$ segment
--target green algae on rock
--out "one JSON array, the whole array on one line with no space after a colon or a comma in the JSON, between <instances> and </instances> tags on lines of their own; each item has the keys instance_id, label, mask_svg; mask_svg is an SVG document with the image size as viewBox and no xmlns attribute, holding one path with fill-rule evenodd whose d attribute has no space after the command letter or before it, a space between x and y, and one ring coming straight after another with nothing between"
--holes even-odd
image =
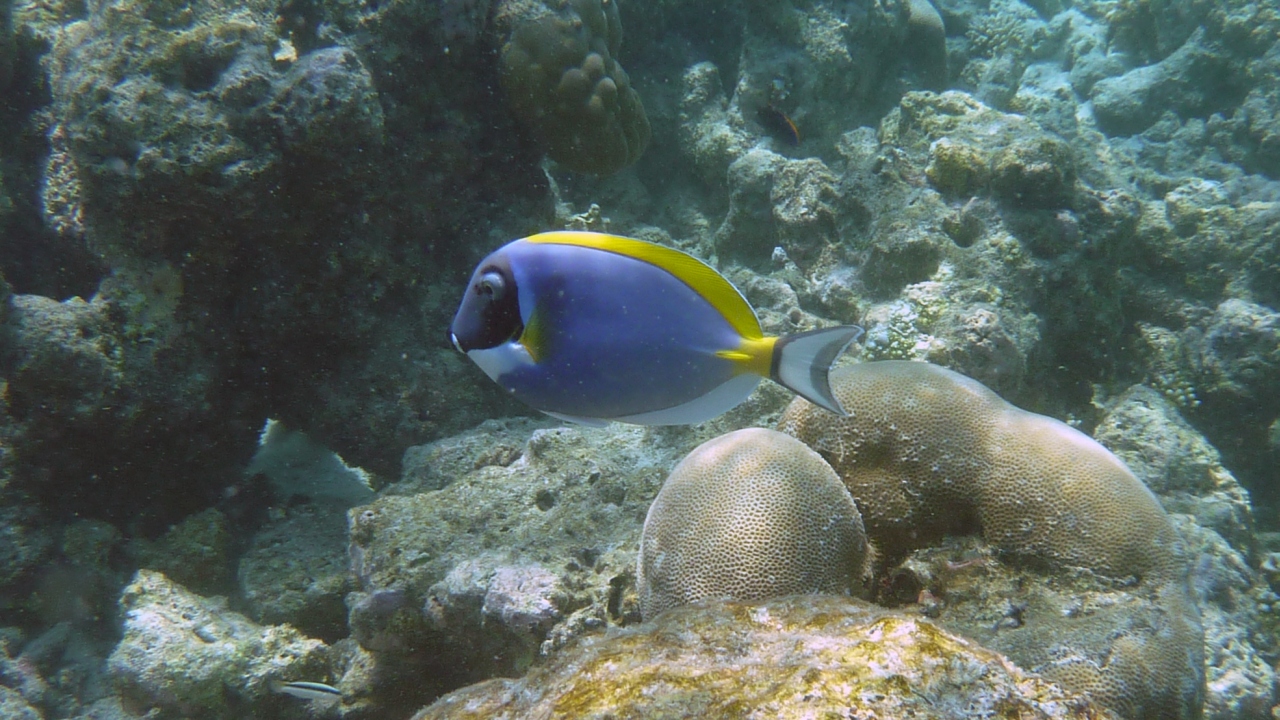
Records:
<instances>
[{"instance_id":1,"label":"green algae on rock","mask_svg":"<svg viewBox=\"0 0 1280 720\"><path fill-rule=\"evenodd\" d=\"M941 137L930 145L930 161L925 172L932 185L942 193L966 199L984 189L990 177L990 161L981 147L965 142L956 142L947 137Z\"/></svg>"},{"instance_id":2,"label":"green algae on rock","mask_svg":"<svg viewBox=\"0 0 1280 720\"><path fill-rule=\"evenodd\" d=\"M794 720L823 717L848 717L855 706L859 716L885 720L938 719L969 715L1045 720L1110 720L1111 714L1083 697L1017 668L1003 656L945 631L924 619L893 614L845 599L828 596L793 596L756 604L725 603L679 608L663 613L653 622L609 635L585 637L521 680L492 680L450 693L415 715L413 720L530 719L569 717L584 720L659 718L699 718L705 720Z\"/></svg>"}]
</instances>

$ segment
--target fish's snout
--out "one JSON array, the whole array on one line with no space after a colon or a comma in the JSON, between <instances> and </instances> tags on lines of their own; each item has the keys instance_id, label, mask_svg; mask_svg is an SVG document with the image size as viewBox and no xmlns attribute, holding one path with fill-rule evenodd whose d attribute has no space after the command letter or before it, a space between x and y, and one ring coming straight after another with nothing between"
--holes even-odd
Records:
<instances>
[{"instance_id":1,"label":"fish's snout","mask_svg":"<svg viewBox=\"0 0 1280 720\"><path fill-rule=\"evenodd\" d=\"M465 354L466 351L462 347L459 341L457 336L454 332L450 331L449 336L453 346L459 352Z\"/></svg>"}]
</instances>

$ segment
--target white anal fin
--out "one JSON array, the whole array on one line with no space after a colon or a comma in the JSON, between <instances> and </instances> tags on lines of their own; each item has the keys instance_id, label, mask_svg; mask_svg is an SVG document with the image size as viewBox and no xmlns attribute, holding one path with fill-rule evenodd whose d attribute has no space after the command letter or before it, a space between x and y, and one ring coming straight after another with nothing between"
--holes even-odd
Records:
<instances>
[{"instance_id":1,"label":"white anal fin","mask_svg":"<svg viewBox=\"0 0 1280 720\"><path fill-rule=\"evenodd\" d=\"M700 423L718 416L738 405L747 398L759 383L760 377L754 374L742 374L726 382L709 392L693 400L674 407L627 416L613 418L619 422L642 425L680 425Z\"/></svg>"},{"instance_id":2,"label":"white anal fin","mask_svg":"<svg viewBox=\"0 0 1280 720\"><path fill-rule=\"evenodd\" d=\"M858 326L836 326L788 336L779 339L775 344L770 378L806 399L840 416L848 415L831 392L828 380L831 365L842 352L864 332Z\"/></svg>"}]
</instances>

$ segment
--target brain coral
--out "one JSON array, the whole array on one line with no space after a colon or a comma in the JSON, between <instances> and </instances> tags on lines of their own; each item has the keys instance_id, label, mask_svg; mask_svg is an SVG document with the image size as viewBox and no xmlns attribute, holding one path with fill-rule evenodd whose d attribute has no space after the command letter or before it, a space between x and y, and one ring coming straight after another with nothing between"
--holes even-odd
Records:
<instances>
[{"instance_id":1,"label":"brain coral","mask_svg":"<svg viewBox=\"0 0 1280 720\"><path fill-rule=\"evenodd\" d=\"M530 126L546 145L548 156L572 170L607 175L637 161L651 136L649 124L638 94L631 88L627 74L615 59L621 40L621 24L616 3L609 0L501 0L494 20L504 38L501 50L501 79L515 114Z\"/></svg>"},{"instance_id":2,"label":"brain coral","mask_svg":"<svg viewBox=\"0 0 1280 720\"><path fill-rule=\"evenodd\" d=\"M980 530L989 543L1003 551L1050 562L1053 566L1084 568L1111 578L1134 578L1146 601L1158 609L1155 620L1123 631L1100 656L1073 654L1060 648L1043 648L1042 671L1073 689L1082 690L1130 718L1180 718L1198 715L1203 693L1203 633L1185 578L1188 568L1184 543L1155 497L1114 455L1085 435L1056 420L1016 408L979 383L954 372L924 363L886 361L841 368L831 374L831 387L850 416L841 418L802 401L792 402L779 426L822 454L842 477L862 510L872 544L889 559L899 559L914 549L938 542L944 535Z\"/></svg>"},{"instance_id":3,"label":"brain coral","mask_svg":"<svg viewBox=\"0 0 1280 720\"><path fill-rule=\"evenodd\" d=\"M674 468L650 508L642 533L637 582L643 616L649 619L668 608L714 597L754 600L799 593L849 593L852 580L862 578L869 557L860 513L834 471L817 453L787 435L766 429L748 428L723 435L698 446Z\"/></svg>"}]
</instances>

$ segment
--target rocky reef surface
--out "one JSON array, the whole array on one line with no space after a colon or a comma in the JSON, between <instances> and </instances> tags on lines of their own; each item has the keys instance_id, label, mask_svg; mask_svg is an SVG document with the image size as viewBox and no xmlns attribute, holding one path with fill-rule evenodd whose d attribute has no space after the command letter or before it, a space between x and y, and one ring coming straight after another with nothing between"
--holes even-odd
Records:
<instances>
[{"instance_id":1,"label":"rocky reef surface","mask_svg":"<svg viewBox=\"0 0 1280 720\"><path fill-rule=\"evenodd\" d=\"M653 622L618 634L588 638L521 680L492 680L450 694L415 716L414 720L455 718L634 717L778 718L795 719L847 712L852 707L879 717L941 717L1002 712L1029 718L1112 718L1109 711L1015 667L1004 658L945 631L923 618L905 618L833 597L792 597L754 605L714 604L666 612Z\"/></svg>"},{"instance_id":2,"label":"rocky reef surface","mask_svg":"<svg viewBox=\"0 0 1280 720\"><path fill-rule=\"evenodd\" d=\"M776 427L790 396L769 383L732 413L699 427L585 429L531 418L450 346L444 329L476 260L510 238L553 227L607 230L671 245L709 260L742 290L771 334L860 323L857 361L927 361L975 379L1019 407L1060 420L1105 445L1156 497L1186 564L1178 611L1203 628L1203 666L1202 707L1174 706L1167 716L1268 720L1280 702L1280 10L1256 0L805 0L439 0L193 0L0 0L0 716L22 718L405 717L443 695L429 717L524 697L506 712L535 713L570 695L591 706L567 674L607 652L628 653L628 672L647 673L658 636L702 626L729 633L746 606L714 606L645 618L636 569L645 516L672 468L699 444L743 427ZM882 609L829 598L764 605L812 642L841 642L894 625L902 642L951 648L985 669L955 668L940 689L905 671L875 707L891 718L982 702L1040 717L1107 713L1033 677L1077 650L1096 664L1120 634L1165 623L1137 561L1039 557L968 525L891 527L897 546L874 540L890 524L853 491L880 561L848 587ZM341 456L262 461L268 419ZM691 667L732 675L764 655L716 669L688 642L663 687L678 690ZM276 681L330 682L340 695L314 702L270 691ZM325 488L347 476L326 467L361 467L361 487ZM750 695L759 707L796 708L803 699ZM1103 692L1092 701L1148 718ZM846 695L815 689L813 703L842 703ZM846 619L835 636L821 607Z\"/></svg>"}]
</instances>

